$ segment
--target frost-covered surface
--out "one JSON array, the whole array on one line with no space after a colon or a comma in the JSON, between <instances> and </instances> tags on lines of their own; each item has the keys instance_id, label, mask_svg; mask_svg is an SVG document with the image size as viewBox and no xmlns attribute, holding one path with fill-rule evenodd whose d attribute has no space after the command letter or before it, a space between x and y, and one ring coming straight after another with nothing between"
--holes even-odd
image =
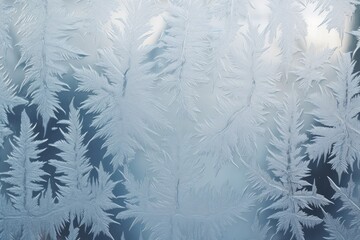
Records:
<instances>
[{"instance_id":1,"label":"frost-covered surface","mask_svg":"<svg viewBox=\"0 0 360 240\"><path fill-rule=\"evenodd\" d=\"M357 61L360 31L352 22L359 0L109 0L0 0L0 240L78 239L165 240L265 240L272 239L317 240L360 239L360 80Z\"/></svg>"}]
</instances>

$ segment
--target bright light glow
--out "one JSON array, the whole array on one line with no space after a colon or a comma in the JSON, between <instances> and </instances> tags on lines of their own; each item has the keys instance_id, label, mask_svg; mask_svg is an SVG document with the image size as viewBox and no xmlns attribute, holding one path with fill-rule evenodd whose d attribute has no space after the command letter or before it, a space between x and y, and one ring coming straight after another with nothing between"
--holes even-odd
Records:
<instances>
[{"instance_id":1,"label":"bright light glow","mask_svg":"<svg viewBox=\"0 0 360 240\"><path fill-rule=\"evenodd\" d=\"M165 26L165 22L161 14L160 16L154 17L155 18L151 19L150 24L152 27L152 33L149 37L149 38L145 40L144 45L150 45L156 43L160 36L161 36L162 30L163 30Z\"/></svg>"},{"instance_id":2,"label":"bright light glow","mask_svg":"<svg viewBox=\"0 0 360 240\"><path fill-rule=\"evenodd\" d=\"M306 37L306 41L308 46L312 45L321 47L338 48L343 47L345 48L349 44L350 38L348 34L344 34L343 44L340 38L338 32L335 30L328 31L326 28L326 24L322 24L326 16L326 12L319 14L316 10L315 4L308 3L303 12L306 23L308 27L308 32ZM249 7L249 15L251 15L251 18L255 25L259 25L260 29L261 30L265 28L267 24L270 12L270 10L264 2L263 0L253 0L251 9ZM152 19L150 23L152 27L152 34L144 43L144 45L150 45L156 43L160 36L164 27L165 27L165 23L162 16L160 15ZM125 12L119 11L113 14L111 23L114 24L119 25L120 29L122 23L116 19L127 17L125 16ZM345 26L345 32L350 29L351 26Z\"/></svg>"},{"instance_id":3,"label":"bright light glow","mask_svg":"<svg viewBox=\"0 0 360 240\"><path fill-rule=\"evenodd\" d=\"M314 46L318 46L322 48L327 47L332 48L341 47L342 44L338 32L335 30L328 31L325 24L322 24L326 15L326 11L321 14L315 12L315 4L308 4L304 11L304 18L307 24L308 28L308 32L306 38L308 45L313 44ZM344 35L344 46L348 45L347 44L347 39ZM348 28L348 26L345 27Z\"/></svg>"}]
</instances>

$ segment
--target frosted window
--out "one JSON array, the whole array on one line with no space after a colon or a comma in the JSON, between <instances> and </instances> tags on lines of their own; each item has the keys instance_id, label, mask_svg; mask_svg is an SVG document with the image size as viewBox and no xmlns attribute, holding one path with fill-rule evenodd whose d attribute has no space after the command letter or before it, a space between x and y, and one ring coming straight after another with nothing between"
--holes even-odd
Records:
<instances>
[{"instance_id":1,"label":"frosted window","mask_svg":"<svg viewBox=\"0 0 360 240\"><path fill-rule=\"evenodd\" d=\"M89 239L150 240L272 240L360 239L360 85L358 54L360 34L356 0L80 0L0 0L0 240L85 240Z\"/></svg>"}]
</instances>

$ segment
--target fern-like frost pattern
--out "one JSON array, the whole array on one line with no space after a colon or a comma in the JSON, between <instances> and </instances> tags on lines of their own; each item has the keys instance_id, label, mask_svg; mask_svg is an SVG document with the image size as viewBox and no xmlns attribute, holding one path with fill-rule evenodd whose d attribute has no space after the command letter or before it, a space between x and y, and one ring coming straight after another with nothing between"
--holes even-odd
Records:
<instances>
[{"instance_id":1,"label":"fern-like frost pattern","mask_svg":"<svg viewBox=\"0 0 360 240\"><path fill-rule=\"evenodd\" d=\"M359 61L360 31L358 19L360 0L109 0L0 0L0 240L135 240L267 240L271 239L308 240L324 239L339 240L360 239L360 92Z\"/></svg>"}]
</instances>

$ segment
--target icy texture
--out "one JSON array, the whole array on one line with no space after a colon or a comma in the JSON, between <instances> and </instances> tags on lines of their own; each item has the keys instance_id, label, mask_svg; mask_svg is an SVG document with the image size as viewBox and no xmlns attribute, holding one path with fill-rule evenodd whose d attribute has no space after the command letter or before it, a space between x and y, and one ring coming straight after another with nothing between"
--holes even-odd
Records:
<instances>
[{"instance_id":1,"label":"icy texture","mask_svg":"<svg viewBox=\"0 0 360 240\"><path fill-rule=\"evenodd\" d=\"M360 85L356 52L360 46L360 29L350 23L360 1L353 0L89 0L0 0L0 240L87 239L195 240L356 239L360 239Z\"/></svg>"}]
</instances>

